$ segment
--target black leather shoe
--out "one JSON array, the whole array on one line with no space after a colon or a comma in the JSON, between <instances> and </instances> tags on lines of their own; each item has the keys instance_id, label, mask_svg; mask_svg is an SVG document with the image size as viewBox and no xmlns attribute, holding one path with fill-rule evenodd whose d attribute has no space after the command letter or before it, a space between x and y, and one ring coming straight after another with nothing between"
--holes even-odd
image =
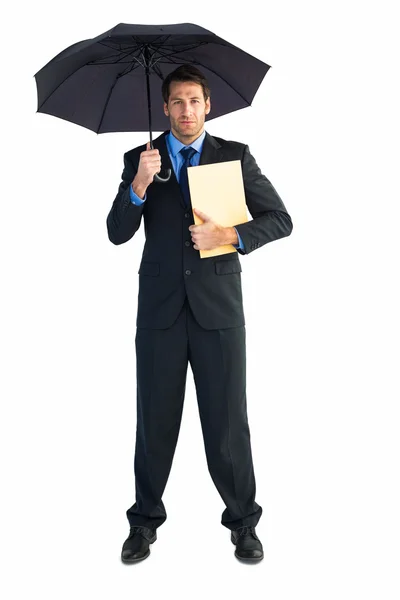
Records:
<instances>
[{"instance_id":1,"label":"black leather shoe","mask_svg":"<svg viewBox=\"0 0 400 600\"><path fill-rule=\"evenodd\" d=\"M131 563L138 562L147 558L150 553L149 545L155 542L157 538L156 530L149 529L143 526L131 526L129 536L125 541L122 548L121 560L126 563Z\"/></svg>"},{"instance_id":2,"label":"black leather shoe","mask_svg":"<svg viewBox=\"0 0 400 600\"><path fill-rule=\"evenodd\" d=\"M247 562L256 562L261 560L264 558L263 547L255 531L254 527L243 526L231 532L231 542L236 545L235 556L241 560Z\"/></svg>"}]
</instances>

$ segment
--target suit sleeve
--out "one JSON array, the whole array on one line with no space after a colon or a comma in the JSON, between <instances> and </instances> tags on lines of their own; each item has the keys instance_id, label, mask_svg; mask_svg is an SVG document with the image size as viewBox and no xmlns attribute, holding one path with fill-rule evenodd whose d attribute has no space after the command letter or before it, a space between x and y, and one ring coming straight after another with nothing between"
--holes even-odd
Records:
<instances>
[{"instance_id":1,"label":"suit sleeve","mask_svg":"<svg viewBox=\"0 0 400 600\"><path fill-rule=\"evenodd\" d=\"M241 239L244 249L237 248L240 254L247 254L270 242L290 235L293 227L291 218L286 209L281 198L271 183L262 173L246 145L244 149L242 160L242 167L246 204L253 219L245 223L234 225Z\"/></svg>"},{"instance_id":2,"label":"suit sleeve","mask_svg":"<svg viewBox=\"0 0 400 600\"><path fill-rule=\"evenodd\" d=\"M116 245L122 244L130 240L139 228L144 208L145 203L138 205L131 201L130 190L132 181L137 173L129 153L124 153L124 167L118 191L106 221L109 240Z\"/></svg>"}]
</instances>

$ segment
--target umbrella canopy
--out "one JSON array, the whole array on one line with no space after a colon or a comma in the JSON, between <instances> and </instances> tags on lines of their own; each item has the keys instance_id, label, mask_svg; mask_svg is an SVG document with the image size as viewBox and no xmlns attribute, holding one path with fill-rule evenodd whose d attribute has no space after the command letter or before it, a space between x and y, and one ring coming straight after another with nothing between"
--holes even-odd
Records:
<instances>
[{"instance_id":1,"label":"umbrella canopy","mask_svg":"<svg viewBox=\"0 0 400 600\"><path fill-rule=\"evenodd\" d=\"M55 57L39 71L35 75L38 97L37 112L46 113L80 125L97 133L138 131L146 131L153 128L161 132L168 128L169 122L163 111L161 88L163 79L181 64L193 64L203 72L208 81L211 90L212 110L206 118L208 120L249 106L270 66L196 24L144 25L120 24L97 37L73 44Z\"/></svg>"}]
</instances>

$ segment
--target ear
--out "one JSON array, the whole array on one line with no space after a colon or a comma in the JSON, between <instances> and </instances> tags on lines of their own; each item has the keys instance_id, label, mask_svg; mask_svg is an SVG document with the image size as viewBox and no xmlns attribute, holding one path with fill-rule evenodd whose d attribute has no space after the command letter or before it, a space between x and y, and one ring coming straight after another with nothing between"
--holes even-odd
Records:
<instances>
[{"instance_id":1,"label":"ear","mask_svg":"<svg viewBox=\"0 0 400 600\"><path fill-rule=\"evenodd\" d=\"M166 116L169 116L169 113L167 104L164 101L164 112Z\"/></svg>"},{"instance_id":2,"label":"ear","mask_svg":"<svg viewBox=\"0 0 400 600\"><path fill-rule=\"evenodd\" d=\"M210 113L211 107L211 101L209 97L206 102L206 108L205 113L208 114Z\"/></svg>"}]
</instances>

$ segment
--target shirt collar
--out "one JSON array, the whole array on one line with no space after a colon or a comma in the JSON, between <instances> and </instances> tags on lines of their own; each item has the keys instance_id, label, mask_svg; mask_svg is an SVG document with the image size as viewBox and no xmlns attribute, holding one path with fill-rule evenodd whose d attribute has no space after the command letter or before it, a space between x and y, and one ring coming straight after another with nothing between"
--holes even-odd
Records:
<instances>
[{"instance_id":1,"label":"shirt collar","mask_svg":"<svg viewBox=\"0 0 400 600\"><path fill-rule=\"evenodd\" d=\"M171 131L166 137L166 141L168 148L170 152L175 158L182 148L187 147L179 140L173 135ZM206 133L205 129L202 134L190 145L193 148L198 152L201 153L204 140Z\"/></svg>"}]
</instances>

